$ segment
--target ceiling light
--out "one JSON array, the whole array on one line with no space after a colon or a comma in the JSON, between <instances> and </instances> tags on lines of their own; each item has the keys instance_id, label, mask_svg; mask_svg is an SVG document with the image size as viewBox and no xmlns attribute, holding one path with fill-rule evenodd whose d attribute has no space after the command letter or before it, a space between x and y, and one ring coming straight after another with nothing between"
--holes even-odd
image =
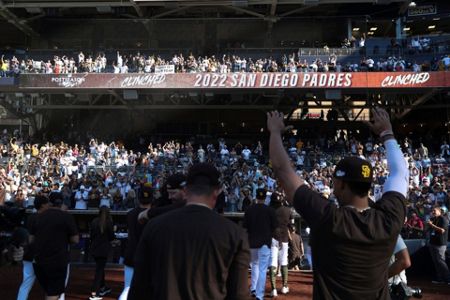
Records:
<instances>
[{"instance_id":1,"label":"ceiling light","mask_svg":"<svg viewBox=\"0 0 450 300\"><path fill-rule=\"evenodd\" d=\"M377 27L371 27L370 30L372 31L376 31L377 29Z\"/></svg>"},{"instance_id":2,"label":"ceiling light","mask_svg":"<svg viewBox=\"0 0 450 300\"><path fill-rule=\"evenodd\" d=\"M432 19L435 21L436 21L440 20L440 17L437 17Z\"/></svg>"},{"instance_id":3,"label":"ceiling light","mask_svg":"<svg viewBox=\"0 0 450 300\"><path fill-rule=\"evenodd\" d=\"M357 27L356 27L352 29L354 30L352 31L359 31L361 29Z\"/></svg>"},{"instance_id":4,"label":"ceiling light","mask_svg":"<svg viewBox=\"0 0 450 300\"><path fill-rule=\"evenodd\" d=\"M406 31L410 31L410 27L406 27L402 30Z\"/></svg>"},{"instance_id":5,"label":"ceiling light","mask_svg":"<svg viewBox=\"0 0 450 300\"><path fill-rule=\"evenodd\" d=\"M436 26L435 25L432 25L428 26L428 29L435 29Z\"/></svg>"},{"instance_id":6,"label":"ceiling light","mask_svg":"<svg viewBox=\"0 0 450 300\"><path fill-rule=\"evenodd\" d=\"M408 6L411 7L416 7L416 3L413 1L411 2L410 2Z\"/></svg>"},{"instance_id":7,"label":"ceiling light","mask_svg":"<svg viewBox=\"0 0 450 300\"><path fill-rule=\"evenodd\" d=\"M373 35L375 33L371 31L370 32L369 30L368 35Z\"/></svg>"}]
</instances>

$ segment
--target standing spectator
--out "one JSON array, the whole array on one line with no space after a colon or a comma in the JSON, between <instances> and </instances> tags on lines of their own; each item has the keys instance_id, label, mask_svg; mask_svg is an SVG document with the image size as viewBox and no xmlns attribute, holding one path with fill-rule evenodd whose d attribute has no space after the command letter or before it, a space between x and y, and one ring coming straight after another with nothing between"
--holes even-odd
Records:
<instances>
[{"instance_id":1,"label":"standing spectator","mask_svg":"<svg viewBox=\"0 0 450 300\"><path fill-rule=\"evenodd\" d=\"M135 257L135 269L128 299L169 299L173 300L190 299L247 299L246 287L247 283L247 270L249 262L249 251L244 232L234 223L217 214L213 210L220 191L219 173L213 166L205 164L196 164L191 167L188 173L186 190L187 196L187 205L181 208L154 219L147 225L141 237Z\"/></svg>"},{"instance_id":2,"label":"standing spectator","mask_svg":"<svg viewBox=\"0 0 450 300\"><path fill-rule=\"evenodd\" d=\"M24 300L28 299L29 292L30 292L34 283L36 276L33 268L34 252L34 247L33 243L29 243L25 249L23 260L23 279L19 289L17 300ZM36 196L34 202L34 206L37 211L37 213L29 216L27 220L27 227L30 232L33 225L36 220L37 215L47 210L49 206L49 202L47 197L43 196Z\"/></svg>"},{"instance_id":3,"label":"standing spectator","mask_svg":"<svg viewBox=\"0 0 450 300\"><path fill-rule=\"evenodd\" d=\"M125 252L124 263L124 289L120 295L119 300L125 300L127 299L134 271L134 258L139 240L145 226L145 224L138 223L138 217L141 212L151 207L152 195L152 191L148 189L144 189L140 198L139 199L139 206L133 209L127 213L127 218L128 238Z\"/></svg>"},{"instance_id":4,"label":"standing spectator","mask_svg":"<svg viewBox=\"0 0 450 300\"><path fill-rule=\"evenodd\" d=\"M245 161L248 161L250 159L251 151L247 146L244 146L244 148L241 152L242 156Z\"/></svg>"},{"instance_id":5,"label":"standing spectator","mask_svg":"<svg viewBox=\"0 0 450 300\"><path fill-rule=\"evenodd\" d=\"M111 242L114 238L114 233L112 219L109 212L109 208L105 206L99 208L99 216L93 220L90 227L91 253L94 259L96 266L94 281L92 290L89 300L101 300L101 298L112 291L105 284L105 267L108 255L111 249Z\"/></svg>"},{"instance_id":6,"label":"standing spectator","mask_svg":"<svg viewBox=\"0 0 450 300\"><path fill-rule=\"evenodd\" d=\"M441 152L441 156L446 159L448 159L450 156L450 147L447 142L447 141L444 140L443 143L440 148Z\"/></svg>"},{"instance_id":7,"label":"standing spectator","mask_svg":"<svg viewBox=\"0 0 450 300\"><path fill-rule=\"evenodd\" d=\"M446 71L450 69L450 55L445 56L442 60L442 61L444 65L444 67Z\"/></svg>"},{"instance_id":8,"label":"standing spectator","mask_svg":"<svg viewBox=\"0 0 450 300\"><path fill-rule=\"evenodd\" d=\"M46 300L56 300L60 295L64 293L66 282L67 271L69 260L69 243L75 244L79 242L78 231L73 217L66 212L61 210L62 199L54 199L50 208L37 216L35 221L30 230L30 242L34 243L35 259L34 270L38 281L44 290L46 295Z\"/></svg>"},{"instance_id":9,"label":"standing spectator","mask_svg":"<svg viewBox=\"0 0 450 300\"><path fill-rule=\"evenodd\" d=\"M244 217L244 227L247 228L249 242L251 255L251 285L250 290L252 295L261 300L264 298L266 277L266 272L269 266L271 239L276 226L276 218L274 209L265 205L266 195L266 189L258 189L256 192L256 203L250 206L246 211Z\"/></svg>"},{"instance_id":10,"label":"standing spectator","mask_svg":"<svg viewBox=\"0 0 450 300\"><path fill-rule=\"evenodd\" d=\"M445 259L445 254L447 246L448 237L449 221L447 217L442 215L441 208L439 207L434 207L432 211L433 216L427 223L430 227L430 241L429 248L431 256L436 272L436 280L433 280L432 283L437 284L445 284L450 283L450 273L447 265Z\"/></svg>"},{"instance_id":11,"label":"standing spectator","mask_svg":"<svg viewBox=\"0 0 450 300\"><path fill-rule=\"evenodd\" d=\"M388 263L405 218L405 199L409 182L408 169L394 136L387 112L377 108L373 112L374 123L369 123L373 132L381 137L386 148L387 158L390 174L383 187L383 196L373 206L369 206L368 193L372 183L373 169L369 162L356 157L348 157L340 160L335 169L333 179L334 193L340 206L332 203L308 187L302 179L298 177L291 165L288 155L283 147L282 134L286 129L282 113L276 112L268 113L268 126L270 133L270 158L276 174L287 195L287 199L306 220L311 228L311 245L314 269L314 279L313 298L318 299L389 299L389 292L387 287Z\"/></svg>"},{"instance_id":12,"label":"standing spectator","mask_svg":"<svg viewBox=\"0 0 450 300\"><path fill-rule=\"evenodd\" d=\"M419 238L423 238L423 234L424 226L423 221L418 217L416 212L412 212L411 215L410 219L406 222L406 226L408 231L408 238L416 239Z\"/></svg>"}]
</instances>

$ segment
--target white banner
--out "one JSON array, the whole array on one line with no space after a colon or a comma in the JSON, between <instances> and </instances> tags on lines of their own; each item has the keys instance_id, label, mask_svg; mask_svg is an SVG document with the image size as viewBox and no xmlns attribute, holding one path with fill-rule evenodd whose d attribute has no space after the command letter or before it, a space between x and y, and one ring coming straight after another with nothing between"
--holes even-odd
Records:
<instances>
[{"instance_id":1,"label":"white banner","mask_svg":"<svg viewBox=\"0 0 450 300\"><path fill-rule=\"evenodd\" d=\"M164 74L174 74L175 72L175 66L173 65L156 65L155 68L155 73Z\"/></svg>"}]
</instances>

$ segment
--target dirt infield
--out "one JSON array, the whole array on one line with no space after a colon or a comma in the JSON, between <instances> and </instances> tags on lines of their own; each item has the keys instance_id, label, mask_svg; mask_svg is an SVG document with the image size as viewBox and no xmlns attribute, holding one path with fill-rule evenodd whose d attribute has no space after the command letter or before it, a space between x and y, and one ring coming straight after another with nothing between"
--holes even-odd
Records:
<instances>
[{"instance_id":1,"label":"dirt infield","mask_svg":"<svg viewBox=\"0 0 450 300\"><path fill-rule=\"evenodd\" d=\"M91 286L93 282L94 270L93 266L71 266L71 271L66 296L66 300L85 300L89 297ZM312 299L312 273L289 272L289 283L290 293L287 295L279 295L276 300L297 299ZM9 266L0 268L0 299L10 300L16 299L18 290L22 277L22 270L20 266ZM425 296L421 299L430 300L435 300L450 299L450 286L436 286L424 280L415 280L410 278L409 282L411 286L418 286L422 288ZM121 268L116 267L107 269L107 285L112 288L112 293L102 299L109 300L117 299L120 294L123 287L123 272ZM31 300L42 300L44 295L43 292L37 283L35 283L29 298ZM267 280L266 293L266 298L269 298L269 283ZM277 282L279 289L281 284L281 278L277 278Z\"/></svg>"}]
</instances>

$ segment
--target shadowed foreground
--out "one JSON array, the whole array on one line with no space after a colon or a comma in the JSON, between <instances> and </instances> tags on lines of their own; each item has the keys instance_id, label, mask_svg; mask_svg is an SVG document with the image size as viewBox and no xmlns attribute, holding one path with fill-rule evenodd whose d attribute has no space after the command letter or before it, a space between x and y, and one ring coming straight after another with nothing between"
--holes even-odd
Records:
<instances>
[{"instance_id":1,"label":"shadowed foreground","mask_svg":"<svg viewBox=\"0 0 450 300\"><path fill-rule=\"evenodd\" d=\"M89 296L94 274L94 270L93 266L76 266L72 265L70 277L66 295L66 300L77 299L87 300ZM295 299L312 299L312 273L289 272L289 283L290 293L282 296L280 292L276 300ZM22 271L21 266L7 266L0 268L0 289L2 293L1 299L16 299L18 288L21 282L22 276ZM422 299L431 300L450 299L450 286L436 286L425 280L409 278L410 285L416 287L421 287L424 294ZM123 270L119 267L108 267L106 273L106 277L107 285L112 288L112 293L104 298L106 300L118 299L123 287ZM29 300L43 299L44 294L40 287L36 282L32 289ZM266 297L269 297L269 282L267 280ZM281 278L277 278L277 282L279 289L281 286Z\"/></svg>"}]
</instances>

